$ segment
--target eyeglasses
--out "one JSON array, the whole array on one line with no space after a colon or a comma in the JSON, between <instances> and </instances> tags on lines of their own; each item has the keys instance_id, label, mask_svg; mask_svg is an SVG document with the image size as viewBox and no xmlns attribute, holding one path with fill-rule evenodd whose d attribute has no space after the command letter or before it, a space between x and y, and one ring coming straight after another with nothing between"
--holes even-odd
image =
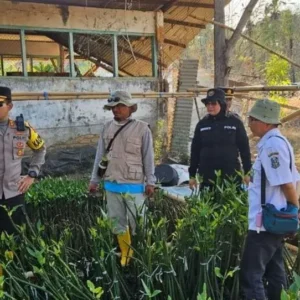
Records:
<instances>
[{"instance_id":1,"label":"eyeglasses","mask_svg":"<svg viewBox=\"0 0 300 300\"><path fill-rule=\"evenodd\" d=\"M111 97L113 98L109 98L108 101L109 103L114 102L119 102L121 99L118 97Z\"/></svg>"}]
</instances>

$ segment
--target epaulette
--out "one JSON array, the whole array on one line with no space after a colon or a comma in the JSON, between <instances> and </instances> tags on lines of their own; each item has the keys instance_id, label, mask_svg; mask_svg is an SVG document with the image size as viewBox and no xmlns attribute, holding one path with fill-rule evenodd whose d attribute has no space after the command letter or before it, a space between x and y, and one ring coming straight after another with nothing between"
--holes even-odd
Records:
<instances>
[{"instance_id":1,"label":"epaulette","mask_svg":"<svg viewBox=\"0 0 300 300\"><path fill-rule=\"evenodd\" d=\"M25 127L29 129L29 135L28 139L27 144L32 150L37 150L41 148L45 143L44 141L35 130L29 123L25 121L24 123Z\"/></svg>"}]
</instances>

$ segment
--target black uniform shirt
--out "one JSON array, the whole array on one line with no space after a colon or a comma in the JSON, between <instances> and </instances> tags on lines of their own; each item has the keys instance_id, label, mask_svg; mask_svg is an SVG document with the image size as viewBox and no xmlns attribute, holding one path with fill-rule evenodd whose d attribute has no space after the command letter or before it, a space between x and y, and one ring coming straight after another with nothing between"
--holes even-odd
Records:
<instances>
[{"instance_id":1,"label":"black uniform shirt","mask_svg":"<svg viewBox=\"0 0 300 300\"><path fill-rule=\"evenodd\" d=\"M223 178L227 176L231 177L237 175L236 171L240 171L239 153L243 164L244 173L248 173L251 168L251 159L249 143L245 128L240 118L231 113L221 113L216 116L207 115L199 121L196 127L191 149L191 159L189 171L191 177L194 177L198 172L203 178L203 185L211 185L210 181L216 179L215 171L221 170L221 175Z\"/></svg>"}]
</instances>

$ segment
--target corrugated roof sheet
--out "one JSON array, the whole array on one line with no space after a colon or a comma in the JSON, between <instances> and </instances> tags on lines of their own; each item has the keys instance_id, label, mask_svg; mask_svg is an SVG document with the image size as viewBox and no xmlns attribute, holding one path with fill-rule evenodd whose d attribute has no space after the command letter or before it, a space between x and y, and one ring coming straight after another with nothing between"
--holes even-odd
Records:
<instances>
[{"instance_id":1,"label":"corrugated roof sheet","mask_svg":"<svg viewBox=\"0 0 300 300\"><path fill-rule=\"evenodd\" d=\"M113 1L109 0L19 0L19 2L32 2L62 5L84 6L105 8L150 11L156 11L160 9L164 11L164 18L173 20L194 23L198 23L190 15L195 15L201 18L212 19L214 11L212 7L214 0L190 0L186 1L170 0L117 0ZM151 58L152 54L151 45L151 40L144 37L140 37L133 40L131 38L131 48L128 42L124 42L121 37L119 44L119 67L125 74L137 76L152 76L152 65ZM163 50L163 64L167 66L180 57L183 50L182 44L187 45L200 32L201 28L198 28L174 24L164 23L164 34L165 40L170 41L170 43L165 42ZM111 45L106 43L102 39L95 42L94 38L88 42L86 38L76 35L78 40L82 42L81 48L82 52L75 49L78 54L82 55L87 52L89 46L89 52L93 53L93 57L106 63L112 66L112 56ZM51 38L67 47L67 42L58 34L51 34ZM208 7L193 7L191 6L204 5ZM175 46L176 42L180 42L181 46ZM176 7L176 3L181 4ZM185 2L188 6L183 6Z\"/></svg>"}]
</instances>

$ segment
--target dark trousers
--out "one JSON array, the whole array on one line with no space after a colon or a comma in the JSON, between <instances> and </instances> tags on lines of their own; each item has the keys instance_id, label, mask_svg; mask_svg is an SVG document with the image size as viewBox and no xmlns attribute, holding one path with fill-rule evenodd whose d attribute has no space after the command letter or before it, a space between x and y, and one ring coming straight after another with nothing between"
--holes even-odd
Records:
<instances>
[{"instance_id":1,"label":"dark trousers","mask_svg":"<svg viewBox=\"0 0 300 300\"><path fill-rule=\"evenodd\" d=\"M249 231L246 239L244 252L242 258L241 264L240 279L241 290L245 300L280 300L280 295L283 288L286 288L286 278L282 253L283 251L283 236L269 233L267 232L260 232L259 234L255 231ZM266 289L265 291L264 282L266 283Z\"/></svg>"},{"instance_id":2,"label":"dark trousers","mask_svg":"<svg viewBox=\"0 0 300 300\"><path fill-rule=\"evenodd\" d=\"M6 200L3 194L1 201L0 199L0 234L4 231L5 231L9 234L11 234L16 233L16 229L13 223L16 225L20 225L25 222L24 207L24 194L22 194L17 196L7 199ZM8 213L4 207L5 207L9 210L8 211L13 209L13 208L17 206L20 206L12 213L11 218L9 217Z\"/></svg>"}]
</instances>

